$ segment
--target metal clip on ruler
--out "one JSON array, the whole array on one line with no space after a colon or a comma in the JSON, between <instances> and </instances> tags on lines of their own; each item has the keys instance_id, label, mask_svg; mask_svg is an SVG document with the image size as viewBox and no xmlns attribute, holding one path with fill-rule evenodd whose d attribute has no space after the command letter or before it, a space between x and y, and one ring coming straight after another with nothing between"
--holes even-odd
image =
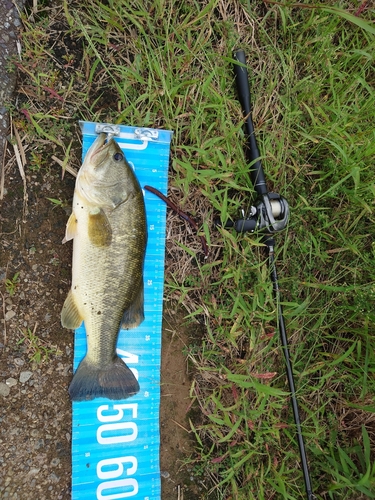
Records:
<instances>
[{"instance_id":1,"label":"metal clip on ruler","mask_svg":"<svg viewBox=\"0 0 375 500\"><path fill-rule=\"evenodd\" d=\"M160 377L162 314L166 218L166 205L158 198L148 191L144 192L146 208L148 236L144 270L145 321L135 329L120 332L117 348L118 353L138 377L140 392L128 399L117 401L100 398L91 401L73 402L72 461L72 500L87 499L109 500L130 498L134 500L160 500L161 494L159 456L160 439L159 433ZM167 194L169 155L172 132L168 131L88 122L81 122L83 137L83 158L100 131L115 137L129 162L134 168L141 186L148 184ZM74 371L86 353L86 336L83 324L75 333Z\"/></svg>"}]
</instances>

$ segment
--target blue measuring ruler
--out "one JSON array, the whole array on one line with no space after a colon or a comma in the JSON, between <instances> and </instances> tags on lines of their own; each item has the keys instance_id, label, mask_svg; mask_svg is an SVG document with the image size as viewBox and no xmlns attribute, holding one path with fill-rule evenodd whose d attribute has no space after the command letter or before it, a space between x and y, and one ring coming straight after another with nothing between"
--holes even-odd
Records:
<instances>
[{"instance_id":1,"label":"blue measuring ruler","mask_svg":"<svg viewBox=\"0 0 375 500\"><path fill-rule=\"evenodd\" d=\"M72 499L118 500L122 499L145 500L160 500L161 490L159 457L160 445L159 422L161 345L166 219L166 204L149 191L144 191L148 236L144 269L144 301L145 319L139 327L131 330L121 330L117 346L117 353L133 371L138 379L140 387L139 393L125 400L113 400L98 398L91 401L73 402L72 445ZM115 136L129 163L133 166L141 187L148 184L167 195L169 154L172 135L170 131L119 126L119 134ZM86 352L86 332L83 324L75 332L74 359L74 372ZM96 127L107 125L90 122L81 122L83 137L82 158L97 136Z\"/></svg>"}]
</instances>

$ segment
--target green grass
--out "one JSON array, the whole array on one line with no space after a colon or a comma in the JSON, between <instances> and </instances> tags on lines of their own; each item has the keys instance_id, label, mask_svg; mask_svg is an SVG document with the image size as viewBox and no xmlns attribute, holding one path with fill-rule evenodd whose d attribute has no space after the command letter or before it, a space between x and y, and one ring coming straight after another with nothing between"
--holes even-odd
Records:
<instances>
[{"instance_id":1,"label":"green grass","mask_svg":"<svg viewBox=\"0 0 375 500\"><path fill-rule=\"evenodd\" d=\"M5 279L5 289L7 293L11 296L13 296L15 293L19 284L19 272L16 272L12 278L9 278Z\"/></svg>"},{"instance_id":2,"label":"green grass","mask_svg":"<svg viewBox=\"0 0 375 500\"><path fill-rule=\"evenodd\" d=\"M174 131L171 160L170 187L183 206L199 219L212 247L208 261L200 259L199 242L183 239L184 225L179 225L171 232L177 243L171 248L167 276L167 300L174 304L176 300L185 306L190 321L204 322L206 333L190 345L186 353L195 371L191 394L195 409L190 424L196 439L196 453L188 459L196 476L204 478L207 499L300 499L305 494L275 314L276 306L258 235L237 236L228 230L212 228L213 217L234 218L255 199L243 151L242 115L233 84L232 49L243 48L247 55L252 91L254 121L262 160L270 188L286 197L292 209L288 229L277 236L277 264L313 486L318 499L374 498L375 392L375 321L374 172L375 137L374 8L369 6L357 18L351 2L327 2L318 8L312 3L282 5L221 0L176 2L170 1L90 1L61 3L61 8L42 8L34 18L24 18L23 59L18 64L20 83L19 109L11 110L14 124L34 138L36 155L52 151L61 161L79 163L80 150L74 142L77 119L167 128Z\"/></svg>"},{"instance_id":3,"label":"green grass","mask_svg":"<svg viewBox=\"0 0 375 500\"><path fill-rule=\"evenodd\" d=\"M26 351L30 362L37 366L38 365L49 362L51 357L61 355L61 351L57 347L50 344L46 342L42 339L36 334L36 330L38 325L36 324L32 332L30 328L21 330L20 328L21 337L17 344L18 346L22 346L22 349Z\"/></svg>"}]
</instances>

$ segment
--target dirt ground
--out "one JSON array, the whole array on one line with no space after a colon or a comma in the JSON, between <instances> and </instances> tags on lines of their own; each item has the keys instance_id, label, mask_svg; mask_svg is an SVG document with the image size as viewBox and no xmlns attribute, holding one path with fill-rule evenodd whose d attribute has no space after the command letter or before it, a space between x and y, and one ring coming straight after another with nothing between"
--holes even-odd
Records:
<instances>
[{"instance_id":1,"label":"dirt ground","mask_svg":"<svg viewBox=\"0 0 375 500\"><path fill-rule=\"evenodd\" d=\"M71 265L71 245L62 245L69 208L69 201L73 196L74 178L68 175L63 179L58 171L27 173L24 184L14 158L12 149L9 145L5 173L5 195L1 203L0 222L0 268L1 290L0 301L1 319L0 360L0 498L23 499L70 499L71 477L71 407L67 389L72 376L73 334L60 326L60 311L70 285ZM184 345L189 341L189 331L181 326L181 316L173 311L166 311L163 331L162 372L161 381L162 399L160 419L161 443L162 499L180 499L183 491L186 499L197 498L197 486L185 467L180 471L183 460L192 452L187 415L189 404L190 381L183 352ZM66 207L56 206L46 198L57 197L67 201ZM36 364L38 356L43 360Z\"/></svg>"}]
</instances>

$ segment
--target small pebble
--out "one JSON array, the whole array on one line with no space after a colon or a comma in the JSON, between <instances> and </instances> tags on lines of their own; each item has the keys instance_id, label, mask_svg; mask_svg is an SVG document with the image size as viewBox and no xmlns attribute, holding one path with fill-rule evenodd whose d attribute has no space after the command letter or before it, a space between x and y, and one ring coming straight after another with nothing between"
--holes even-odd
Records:
<instances>
[{"instance_id":1,"label":"small pebble","mask_svg":"<svg viewBox=\"0 0 375 500\"><path fill-rule=\"evenodd\" d=\"M5 320L8 321L14 317L15 315L16 317L16 312L14 310L10 310L6 312L5 316Z\"/></svg>"},{"instance_id":2,"label":"small pebble","mask_svg":"<svg viewBox=\"0 0 375 500\"><path fill-rule=\"evenodd\" d=\"M44 439L41 438L35 443L34 448L35 450L44 449L45 443Z\"/></svg>"},{"instance_id":3,"label":"small pebble","mask_svg":"<svg viewBox=\"0 0 375 500\"><path fill-rule=\"evenodd\" d=\"M31 377L33 374L32 372L28 371L24 371L20 373L19 381L22 383L24 383L28 381Z\"/></svg>"},{"instance_id":4,"label":"small pebble","mask_svg":"<svg viewBox=\"0 0 375 500\"><path fill-rule=\"evenodd\" d=\"M6 384L8 387L12 387L16 385L17 385L17 380L11 377L6 380Z\"/></svg>"},{"instance_id":5,"label":"small pebble","mask_svg":"<svg viewBox=\"0 0 375 500\"><path fill-rule=\"evenodd\" d=\"M4 383L1 382L0 385L0 395L5 397L9 395L10 391L10 389L8 385Z\"/></svg>"},{"instance_id":6,"label":"small pebble","mask_svg":"<svg viewBox=\"0 0 375 500\"><path fill-rule=\"evenodd\" d=\"M53 473L52 472L49 476L49 479L54 483L55 483L59 482L60 478L60 477Z\"/></svg>"}]
</instances>

